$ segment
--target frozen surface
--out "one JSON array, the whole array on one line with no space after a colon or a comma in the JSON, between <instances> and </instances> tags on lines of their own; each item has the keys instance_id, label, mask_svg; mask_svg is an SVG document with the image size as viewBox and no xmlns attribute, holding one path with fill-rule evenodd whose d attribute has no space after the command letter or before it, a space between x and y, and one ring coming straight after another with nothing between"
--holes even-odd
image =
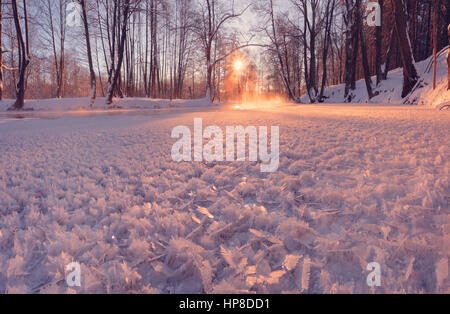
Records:
<instances>
[{"instance_id":1,"label":"frozen surface","mask_svg":"<svg viewBox=\"0 0 450 314\"><path fill-rule=\"evenodd\" d=\"M449 293L448 260L450 256L449 161L450 114L422 107L341 105L306 106L302 105L259 110L242 108L238 110L219 109L193 113L175 113L160 115L108 115L77 117L65 116L55 119L1 120L0 127L0 292L53 293L111 293L130 292L153 293L287 293L406 292ZM205 125L280 126L281 144L281 161L279 171L273 174L262 174L257 163L175 163L171 161L171 128L180 125L192 126L195 117L203 118ZM65 282L65 267L73 260L82 264L82 288L70 289ZM379 262L382 273L382 287L369 288L366 283L368 262Z\"/></svg>"},{"instance_id":2,"label":"frozen surface","mask_svg":"<svg viewBox=\"0 0 450 314\"><path fill-rule=\"evenodd\" d=\"M103 112L109 109L105 102L105 98L100 97L95 100L93 108L90 108L90 98L69 98L55 99L33 100L26 100L25 107L25 111L46 112L62 112L75 111L82 112L88 110L90 111ZM153 99L145 98L124 98L122 99L115 99L113 104L115 108L125 111L134 110L147 110L151 109L178 108L207 107L211 103L206 99L178 100ZM14 100L5 100L0 102L0 112L6 112L9 107L14 103Z\"/></svg>"}]
</instances>

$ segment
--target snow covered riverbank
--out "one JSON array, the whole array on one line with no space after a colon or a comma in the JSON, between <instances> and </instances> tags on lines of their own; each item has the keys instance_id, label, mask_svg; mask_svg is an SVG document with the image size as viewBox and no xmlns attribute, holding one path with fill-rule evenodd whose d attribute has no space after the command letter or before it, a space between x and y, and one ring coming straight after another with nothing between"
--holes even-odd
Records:
<instances>
[{"instance_id":1,"label":"snow covered riverbank","mask_svg":"<svg viewBox=\"0 0 450 314\"><path fill-rule=\"evenodd\" d=\"M89 105L91 101L87 98L71 98L53 99L31 100L26 100L25 112L29 111L46 112L60 112L83 111L101 111L108 110L108 106L105 103L105 99L100 97L96 99L95 103L92 110ZM125 98L121 99L115 99L114 103L115 109L130 110L170 109L182 108L205 107L211 106L209 101L205 99L179 100L158 99L142 98ZM0 102L0 112L6 112L9 107L14 103L14 100L5 100Z\"/></svg>"},{"instance_id":2,"label":"snow covered riverbank","mask_svg":"<svg viewBox=\"0 0 450 314\"><path fill-rule=\"evenodd\" d=\"M388 73L387 80L383 81L375 89L378 95L369 100L364 79L360 80L356 82L356 89L352 92L352 103L360 103L400 105L405 104L426 106L439 109L442 106L450 103L450 91L447 90L448 84L447 57L448 49L444 49L439 55L437 59L437 85L435 90L433 90L433 56L421 62L416 63L416 67L420 78L418 83L411 94L405 98L401 98L403 79L403 68L394 69ZM332 104L337 103L344 102L344 98L345 84L327 87L325 93L326 98L323 102ZM310 101L307 95L304 95L301 100L304 104ZM371 82L375 83L376 79L373 77Z\"/></svg>"}]
</instances>

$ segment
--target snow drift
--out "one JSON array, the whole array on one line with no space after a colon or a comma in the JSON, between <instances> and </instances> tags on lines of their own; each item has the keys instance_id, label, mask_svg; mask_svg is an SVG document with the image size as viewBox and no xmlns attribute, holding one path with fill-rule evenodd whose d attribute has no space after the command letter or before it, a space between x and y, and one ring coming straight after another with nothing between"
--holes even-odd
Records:
<instances>
[{"instance_id":1,"label":"snow drift","mask_svg":"<svg viewBox=\"0 0 450 314\"><path fill-rule=\"evenodd\" d=\"M437 108L450 102L450 93L447 89L448 80L447 73L447 59L448 47L439 53L437 68L437 86L436 90L432 90L433 78L433 58L431 57L416 64L416 68L420 78L418 84L412 93L404 99L401 98L403 78L403 68L395 69L389 72L387 80L383 81L374 91L380 94L369 100L364 79L360 80L356 82L356 89L352 92L354 96L352 103L390 104L394 105L411 104L425 105ZM326 98L324 103L344 103L344 92L345 88L344 83L326 88L325 93ZM304 95L301 99L301 103L309 103L308 95ZM375 84L375 77L371 79Z\"/></svg>"}]
</instances>

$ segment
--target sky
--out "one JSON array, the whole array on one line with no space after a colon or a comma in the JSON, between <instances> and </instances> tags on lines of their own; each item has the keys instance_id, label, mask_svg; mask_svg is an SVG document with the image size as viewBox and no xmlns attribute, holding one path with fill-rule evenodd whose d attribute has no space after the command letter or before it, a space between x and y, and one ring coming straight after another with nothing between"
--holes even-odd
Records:
<instances>
[{"instance_id":1,"label":"sky","mask_svg":"<svg viewBox=\"0 0 450 314\"><path fill-rule=\"evenodd\" d=\"M268 44L267 39L263 33L255 33L255 29L262 26L265 21L262 18L256 10L254 4L255 2L261 5L268 2L268 0L242 0L235 4L237 7L236 11L245 9L249 4L253 4L245 12L240 18L234 20L233 22L229 23L229 27L239 30L241 43L244 44L250 40L250 44ZM291 0L274 0L275 12L287 11L292 7ZM262 66L260 63L260 57L264 50L262 47L251 47L246 49L256 58L256 64L258 68Z\"/></svg>"}]
</instances>

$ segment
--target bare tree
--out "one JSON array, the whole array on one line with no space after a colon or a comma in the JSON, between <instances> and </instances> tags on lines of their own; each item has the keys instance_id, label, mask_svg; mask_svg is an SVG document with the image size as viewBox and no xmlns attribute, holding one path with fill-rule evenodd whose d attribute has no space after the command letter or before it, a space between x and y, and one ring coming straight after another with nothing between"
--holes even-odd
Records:
<instances>
[{"instance_id":1,"label":"bare tree","mask_svg":"<svg viewBox=\"0 0 450 314\"><path fill-rule=\"evenodd\" d=\"M179 20L179 24L176 23L175 27L176 37L178 37L174 42L175 46L174 57L174 91L175 97L180 98L182 97L182 93L187 65L188 57L190 53L189 44L189 39L191 35L191 29L192 13L191 8L189 2L182 0L176 0L177 9L176 9L178 13L177 16Z\"/></svg>"},{"instance_id":2,"label":"bare tree","mask_svg":"<svg viewBox=\"0 0 450 314\"><path fill-rule=\"evenodd\" d=\"M80 4L82 11L85 38L86 42L86 49L88 60L90 76L91 89L90 96L90 107L92 108L94 104L96 97L96 76L93 62L91 46L89 30L89 24L86 5L86 0L78 0L79 5Z\"/></svg>"},{"instance_id":3,"label":"bare tree","mask_svg":"<svg viewBox=\"0 0 450 314\"><path fill-rule=\"evenodd\" d=\"M372 88L372 83L370 71L369 67L367 49L366 40L364 32L364 28L361 13L361 0L356 0L356 7L357 21L359 32L360 42L362 57L362 61L364 72L364 77L367 91L369 99L373 98L375 95Z\"/></svg>"},{"instance_id":4,"label":"bare tree","mask_svg":"<svg viewBox=\"0 0 450 314\"><path fill-rule=\"evenodd\" d=\"M267 19L263 26L258 29L264 33L270 41L269 51L273 54L275 70L282 81L285 90L290 100L295 101L296 99L292 86L289 64L288 48L286 39L287 33L287 29L286 25L281 25L280 21L277 21L273 0L269 0L268 2L264 1L258 8L258 11Z\"/></svg>"},{"instance_id":5,"label":"bare tree","mask_svg":"<svg viewBox=\"0 0 450 314\"><path fill-rule=\"evenodd\" d=\"M120 18L122 18L121 25L121 33L116 35L119 40L118 51L118 58L117 63L115 63L114 52L114 43L111 47L112 55L110 62L109 76L110 76L106 97L106 104L110 105L113 101L114 91L118 88L120 88L118 82L124 56L125 46L125 42L127 34L128 20L130 16L131 6L131 0L114 0L114 11L113 34L113 38L116 33L115 26L116 28L116 23L120 23Z\"/></svg>"},{"instance_id":6,"label":"bare tree","mask_svg":"<svg viewBox=\"0 0 450 314\"><path fill-rule=\"evenodd\" d=\"M434 4L433 25L433 56L434 60L433 79L433 89L436 89L436 84L437 64L437 56L438 42L437 44L438 38L438 29L437 31L438 25L438 9L440 5L440 1L438 0L434 0Z\"/></svg>"},{"instance_id":7,"label":"bare tree","mask_svg":"<svg viewBox=\"0 0 450 314\"><path fill-rule=\"evenodd\" d=\"M450 51L449 51L447 56L448 72L448 90L450 90ZM449 23L447 31L448 29L449 44L450 42L450 25Z\"/></svg>"},{"instance_id":8,"label":"bare tree","mask_svg":"<svg viewBox=\"0 0 450 314\"><path fill-rule=\"evenodd\" d=\"M40 24L41 32L45 35L41 37L51 48L53 56L55 69L56 93L56 98L62 98L63 94L65 58L66 19L66 14L67 0L42 0L40 5L42 5L40 14L41 14L46 18L45 22L41 22L41 19L37 19L36 22L39 26ZM58 19L55 18L55 13L58 17Z\"/></svg>"},{"instance_id":9,"label":"bare tree","mask_svg":"<svg viewBox=\"0 0 450 314\"><path fill-rule=\"evenodd\" d=\"M378 0L378 3L380 7L380 14L381 16L380 23L381 24L376 27L375 39L376 43L376 75L377 85L379 85L383 79L382 64L382 57L383 35L383 20L384 4L384 0Z\"/></svg>"},{"instance_id":10,"label":"bare tree","mask_svg":"<svg viewBox=\"0 0 450 314\"><path fill-rule=\"evenodd\" d=\"M65 65L65 46L66 24L66 14L67 0L59 0L55 1L47 0L40 0L38 3L38 13L41 18L32 21L39 26L39 39L41 40L42 46L45 50L49 49L49 57L53 59L53 65L54 81L56 88L51 90L55 92L51 97L62 98L63 96L64 75Z\"/></svg>"},{"instance_id":11,"label":"bare tree","mask_svg":"<svg viewBox=\"0 0 450 314\"><path fill-rule=\"evenodd\" d=\"M345 0L345 4L343 17L345 28L345 51L346 55L345 60L345 94L344 92L345 101L351 102L352 98L355 96L350 92L356 89L356 64L358 48L358 36L359 38L358 25L356 19L356 4L354 0Z\"/></svg>"},{"instance_id":12,"label":"bare tree","mask_svg":"<svg viewBox=\"0 0 450 314\"><path fill-rule=\"evenodd\" d=\"M4 79L3 64L3 13L4 15L3 8L3 4L2 0L0 0L0 101L3 100Z\"/></svg>"},{"instance_id":13,"label":"bare tree","mask_svg":"<svg viewBox=\"0 0 450 314\"><path fill-rule=\"evenodd\" d=\"M395 25L399 46L401 61L402 61L404 78L403 85L402 97L406 97L412 90L416 84L419 78L414 64L414 59L411 48L410 43L409 35L407 31L407 25L405 9L404 0L400 0L396 1L393 1L394 5L395 19Z\"/></svg>"},{"instance_id":14,"label":"bare tree","mask_svg":"<svg viewBox=\"0 0 450 314\"><path fill-rule=\"evenodd\" d=\"M13 0L11 1L13 17L16 30L16 34L19 48L19 78L16 89L16 100L14 104L8 110L22 110L24 106L25 90L25 73L28 66L30 62L30 55L29 34L27 6L27 1L23 0L23 18L25 26L25 36L22 32L22 29L17 1L18 0Z\"/></svg>"},{"instance_id":15,"label":"bare tree","mask_svg":"<svg viewBox=\"0 0 450 314\"><path fill-rule=\"evenodd\" d=\"M328 53L331 42L331 29L333 22L334 12L336 5L336 0L332 0L327 2L325 13L325 27L324 38L323 51L322 60L323 68L322 81L320 93L318 98L319 102L323 102L325 87L327 80L327 68Z\"/></svg>"},{"instance_id":16,"label":"bare tree","mask_svg":"<svg viewBox=\"0 0 450 314\"><path fill-rule=\"evenodd\" d=\"M215 44L220 32L227 22L229 22L241 16L246 12L249 6L238 13L235 12L234 7L234 2L230 9L220 10L216 0L202 0L200 7L200 13L196 25L195 30L200 40L204 52L204 56L206 64L206 84L207 86L206 97L212 101L215 99L215 90L213 78L213 71L216 65L238 50L251 46L250 44L243 45L233 48L220 57L214 56Z\"/></svg>"},{"instance_id":17,"label":"bare tree","mask_svg":"<svg viewBox=\"0 0 450 314\"><path fill-rule=\"evenodd\" d=\"M150 74L148 92L152 97L156 97L156 89L160 92L161 88L160 78L159 71L159 60L158 56L159 52L158 37L158 2L154 0L151 0L150 5L150 14L151 18L150 27L151 40L150 57Z\"/></svg>"},{"instance_id":18,"label":"bare tree","mask_svg":"<svg viewBox=\"0 0 450 314\"><path fill-rule=\"evenodd\" d=\"M396 43L397 45L396 29L397 28L393 27L391 32L390 39L389 43L390 42L388 50L386 54L386 58L385 60L384 67L382 75L382 79L385 80L387 79L388 74L392 56Z\"/></svg>"},{"instance_id":19,"label":"bare tree","mask_svg":"<svg viewBox=\"0 0 450 314\"><path fill-rule=\"evenodd\" d=\"M319 0L292 0L293 3L301 13L304 20L304 27L302 31L303 39L304 57L304 64L305 80L307 88L307 92L311 102L315 102L317 100L319 92L317 85L317 61L316 52L317 36L320 34L322 21L323 18L320 11L321 7L321 4ZM326 7L329 11L329 2Z\"/></svg>"}]
</instances>

